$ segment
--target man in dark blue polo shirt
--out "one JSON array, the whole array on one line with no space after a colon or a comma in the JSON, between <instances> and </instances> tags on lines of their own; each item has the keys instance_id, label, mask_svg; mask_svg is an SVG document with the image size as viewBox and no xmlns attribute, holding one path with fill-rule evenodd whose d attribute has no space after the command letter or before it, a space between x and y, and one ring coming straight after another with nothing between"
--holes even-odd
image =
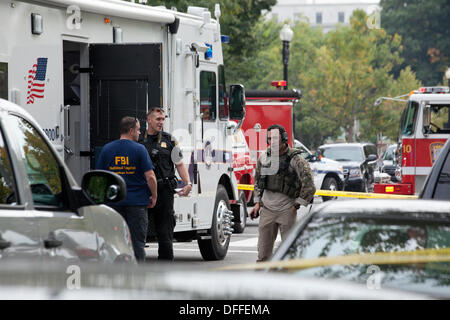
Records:
<instances>
[{"instance_id":1,"label":"man in dark blue polo shirt","mask_svg":"<svg viewBox=\"0 0 450 320\"><path fill-rule=\"evenodd\" d=\"M123 117L120 123L120 139L109 143L104 146L97 162L97 169L112 171L120 176L125 180L127 188L127 194L125 199L117 204L109 205L121 214L127 223L130 230L132 243L137 261L145 261L145 244L147 233L148 224L147 207L151 208L155 206L157 199L157 184L153 164L145 147L137 142L140 134L140 123L135 117Z\"/></svg>"}]
</instances>

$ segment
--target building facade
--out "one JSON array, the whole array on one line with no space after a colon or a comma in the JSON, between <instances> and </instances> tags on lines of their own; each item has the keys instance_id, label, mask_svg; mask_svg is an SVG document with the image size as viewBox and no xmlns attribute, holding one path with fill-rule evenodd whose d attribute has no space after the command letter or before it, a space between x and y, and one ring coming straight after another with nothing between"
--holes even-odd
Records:
<instances>
[{"instance_id":1,"label":"building facade","mask_svg":"<svg viewBox=\"0 0 450 320\"><path fill-rule=\"evenodd\" d=\"M275 18L279 23L288 20L292 22L300 20L309 22L311 26L318 26L322 27L323 31L327 32L335 28L338 24L349 25L351 16L354 10L359 9L363 9L369 16L380 9L379 4L379 0L278 0L277 3L267 15L267 19Z\"/></svg>"}]
</instances>

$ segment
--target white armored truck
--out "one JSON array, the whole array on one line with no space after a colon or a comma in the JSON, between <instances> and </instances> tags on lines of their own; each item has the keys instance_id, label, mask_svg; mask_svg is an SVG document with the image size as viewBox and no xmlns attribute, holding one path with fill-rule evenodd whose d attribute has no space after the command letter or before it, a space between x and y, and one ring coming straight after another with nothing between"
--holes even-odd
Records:
<instances>
[{"instance_id":1,"label":"white armored truck","mask_svg":"<svg viewBox=\"0 0 450 320\"><path fill-rule=\"evenodd\" d=\"M116 0L0 0L0 98L7 99L25 108L40 124L79 183L83 174L94 167L100 150L106 143L119 137L118 124L122 117L128 115L138 117L144 133L147 111L152 105L164 108L167 115L165 131L172 133L179 143L193 183L193 189L189 197L175 199L175 238L184 240L197 239L202 256L207 260L223 259L226 255L233 227L232 217L239 214L237 182L232 167L232 146L229 142L234 132L227 124L230 119L241 120L245 112L244 88L240 85L234 85L226 92L222 51L222 42L228 38L221 35L219 21L220 7L216 4L215 13L216 19L211 19L211 14L206 8L190 7L187 13Z\"/></svg>"}]
</instances>

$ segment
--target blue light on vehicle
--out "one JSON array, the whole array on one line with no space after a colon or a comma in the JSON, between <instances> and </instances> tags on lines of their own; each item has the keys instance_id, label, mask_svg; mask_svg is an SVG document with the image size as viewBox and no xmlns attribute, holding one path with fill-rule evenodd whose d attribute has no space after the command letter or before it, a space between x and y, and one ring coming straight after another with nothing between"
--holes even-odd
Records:
<instances>
[{"instance_id":1,"label":"blue light on vehicle","mask_svg":"<svg viewBox=\"0 0 450 320\"><path fill-rule=\"evenodd\" d=\"M205 44L208 48L208 49L205 53L205 59L207 60L212 59L213 55L212 46L211 44L205 43Z\"/></svg>"},{"instance_id":2,"label":"blue light on vehicle","mask_svg":"<svg viewBox=\"0 0 450 320\"><path fill-rule=\"evenodd\" d=\"M230 41L229 36L225 35L221 35L221 42L223 43L227 43L227 45Z\"/></svg>"}]
</instances>

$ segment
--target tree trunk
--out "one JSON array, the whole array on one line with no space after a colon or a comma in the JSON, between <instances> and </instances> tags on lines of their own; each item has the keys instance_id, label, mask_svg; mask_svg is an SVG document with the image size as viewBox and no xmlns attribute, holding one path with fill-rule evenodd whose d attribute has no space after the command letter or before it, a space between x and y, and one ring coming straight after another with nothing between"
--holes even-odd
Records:
<instances>
[{"instance_id":1,"label":"tree trunk","mask_svg":"<svg viewBox=\"0 0 450 320\"><path fill-rule=\"evenodd\" d=\"M354 142L354 133L353 128L354 130L353 126L348 126L350 127L345 128L345 134L346 142Z\"/></svg>"}]
</instances>

